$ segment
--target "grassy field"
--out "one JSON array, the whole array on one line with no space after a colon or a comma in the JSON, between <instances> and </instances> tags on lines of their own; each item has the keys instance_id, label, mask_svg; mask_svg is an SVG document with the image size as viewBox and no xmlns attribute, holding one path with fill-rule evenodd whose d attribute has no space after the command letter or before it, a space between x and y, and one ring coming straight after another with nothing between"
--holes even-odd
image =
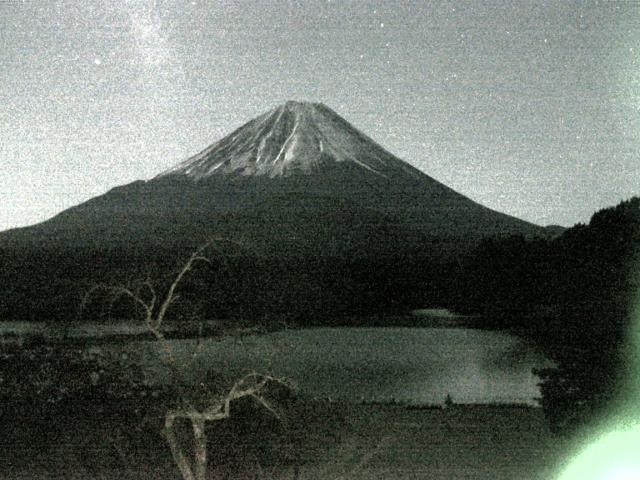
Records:
<instances>
[{"instance_id":1,"label":"grassy field","mask_svg":"<svg viewBox=\"0 0 640 480\"><path fill-rule=\"evenodd\" d=\"M437 479L531 480L552 478L562 460L564 448L563 441L549 433L540 409L500 406L455 406L446 410L434 409L409 410L401 406L347 406L347 422L342 442L313 462L302 467L300 479Z\"/></svg>"},{"instance_id":2,"label":"grassy field","mask_svg":"<svg viewBox=\"0 0 640 480\"><path fill-rule=\"evenodd\" d=\"M438 408L410 409L400 406L327 403L319 405L306 405L306 412L314 412L295 421L308 447L298 471L298 480L379 479L423 479L550 480L557 471L566 447L563 440L548 433L540 408L493 406L456 406L443 410ZM66 418L58 417L44 428L33 418L16 423L16 419L3 419L3 438L0 456L0 479L75 479L96 478L125 480L137 478L152 479L180 479L156 425L128 431L116 425L121 419L92 416L90 412L75 412ZM285 468L266 465L261 476L254 461L235 460L236 464L222 465L215 453L228 446L236 429L212 425L209 432L211 457L210 479L295 478L295 470L291 465ZM251 434L244 433L243 458L255 458L246 455L246 445L251 443ZM256 424L262 432L269 428L268 421Z\"/></svg>"}]
</instances>

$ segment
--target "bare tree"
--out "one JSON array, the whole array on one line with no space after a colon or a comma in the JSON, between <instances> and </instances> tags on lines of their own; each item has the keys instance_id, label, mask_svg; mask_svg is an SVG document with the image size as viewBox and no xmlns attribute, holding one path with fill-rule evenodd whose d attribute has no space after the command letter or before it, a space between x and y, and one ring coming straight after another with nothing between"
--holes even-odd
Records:
<instances>
[{"instance_id":1,"label":"bare tree","mask_svg":"<svg viewBox=\"0 0 640 480\"><path fill-rule=\"evenodd\" d=\"M264 395L267 385L276 383L288 386L283 380L270 375L261 374L254 371L245 375L234 383L227 392L218 395L210 394L198 399L190 398L188 392L181 398L178 406L167 411L165 415L163 432L175 462L184 480L204 480L207 472L207 442L206 423L223 420L230 417L231 402L246 397L251 398L277 418L281 418ZM173 279L164 294L159 294L150 278L137 283L135 287L123 285L96 285L85 296L81 307L84 308L94 293L101 290L107 294L109 311L119 299L128 298L143 314L143 320L147 328L155 337L166 355L165 361L172 371L175 381L179 374L180 369L170 342L163 333L163 327L168 311L178 298L177 290L188 273L200 262L211 263L211 259L206 254L206 250L212 246L212 240L193 252ZM194 449L194 458L190 459L185 447L180 444L176 431L176 422L182 419L191 423Z\"/></svg>"},{"instance_id":2,"label":"bare tree","mask_svg":"<svg viewBox=\"0 0 640 480\"><path fill-rule=\"evenodd\" d=\"M176 291L186 276L194 267L196 263L201 262L211 264L211 260L205 255L205 251L212 246L213 241L209 241L193 252L186 262L178 272L169 286L164 296L160 298L152 281L149 277L141 282L136 282L135 286L104 284L99 284L92 287L83 298L80 310L84 310L94 293L101 291L106 292L108 299L108 304L107 308L110 313L115 303L123 297L130 299L136 307L144 313L144 322L149 332L164 344L166 340L162 327L169 309L179 298Z\"/></svg>"},{"instance_id":3,"label":"bare tree","mask_svg":"<svg viewBox=\"0 0 640 480\"><path fill-rule=\"evenodd\" d=\"M170 447L174 460L179 468L184 480L205 480L207 465L207 438L205 428L206 422L223 420L230 417L231 402L244 397L249 397L255 400L275 416L279 418L278 414L263 396L262 392L269 382L276 382L281 383L282 381L274 377L251 372L235 382L229 391L223 396L211 399L207 407L199 410L189 403L178 409L172 409L167 412L165 417L164 434ZM175 434L174 426L177 419L186 419L191 422L194 437L195 457L191 463L179 443Z\"/></svg>"}]
</instances>

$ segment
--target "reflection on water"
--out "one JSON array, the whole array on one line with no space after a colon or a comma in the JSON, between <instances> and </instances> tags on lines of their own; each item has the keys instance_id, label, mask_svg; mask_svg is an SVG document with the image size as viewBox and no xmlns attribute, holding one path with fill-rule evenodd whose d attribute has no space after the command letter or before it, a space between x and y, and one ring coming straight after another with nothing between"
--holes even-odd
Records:
<instances>
[{"instance_id":1,"label":"reflection on water","mask_svg":"<svg viewBox=\"0 0 640 480\"><path fill-rule=\"evenodd\" d=\"M441 403L448 393L456 402L475 403L519 403L536 404L535 398L539 396L538 379L531 373L531 369L549 365L542 354L530 345L507 333L466 328L319 328L286 331L259 337L205 341L195 362L189 366L189 373L194 374L210 368L230 370L253 369L270 372L290 379L304 391L314 396L354 400L381 401L395 400L414 404ZM138 342L133 346L151 365L161 353L154 342ZM186 363L194 347L194 341L173 341L180 362Z\"/></svg>"}]
</instances>

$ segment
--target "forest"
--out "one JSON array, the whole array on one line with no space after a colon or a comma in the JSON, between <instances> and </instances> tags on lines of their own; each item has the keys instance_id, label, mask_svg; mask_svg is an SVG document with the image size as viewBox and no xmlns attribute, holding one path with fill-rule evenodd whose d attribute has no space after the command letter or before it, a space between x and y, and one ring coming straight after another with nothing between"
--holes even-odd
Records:
<instances>
[{"instance_id":1,"label":"forest","mask_svg":"<svg viewBox=\"0 0 640 480\"><path fill-rule=\"evenodd\" d=\"M557 367L539 372L542 378L542 404L554 430L570 430L596 418L613 408L623 394L638 347L632 343L633 320L637 320L637 296L640 289L640 198L634 197L615 206L595 212L588 225L578 224L553 239L525 239L521 237L485 240L466 261L458 278L460 295L453 304L458 310L479 313L487 320L485 327L508 329L533 340L557 363Z\"/></svg>"}]
</instances>

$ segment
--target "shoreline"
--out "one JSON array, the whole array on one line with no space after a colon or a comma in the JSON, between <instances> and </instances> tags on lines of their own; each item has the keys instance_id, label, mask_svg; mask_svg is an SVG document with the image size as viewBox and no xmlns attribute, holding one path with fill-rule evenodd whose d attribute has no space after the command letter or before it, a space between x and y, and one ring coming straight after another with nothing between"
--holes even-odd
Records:
<instances>
[{"instance_id":1,"label":"shoreline","mask_svg":"<svg viewBox=\"0 0 640 480\"><path fill-rule=\"evenodd\" d=\"M43 321L14 321L0 322L0 342L6 343L35 344L43 343L108 342L134 341L154 338L143 322L122 320L111 323L99 322L72 323L67 325L53 325ZM249 329L243 334L267 334L282 330L294 330L324 328L461 328L484 329L481 323L482 317L474 315L459 315L444 309L422 309L402 314L383 314L372 316L352 316L335 318L325 322L314 322L308 325L292 324L280 329L261 328ZM194 323L179 325L174 324L165 330L168 339L180 339L211 338L219 335L221 320L209 320L198 324Z\"/></svg>"}]
</instances>

